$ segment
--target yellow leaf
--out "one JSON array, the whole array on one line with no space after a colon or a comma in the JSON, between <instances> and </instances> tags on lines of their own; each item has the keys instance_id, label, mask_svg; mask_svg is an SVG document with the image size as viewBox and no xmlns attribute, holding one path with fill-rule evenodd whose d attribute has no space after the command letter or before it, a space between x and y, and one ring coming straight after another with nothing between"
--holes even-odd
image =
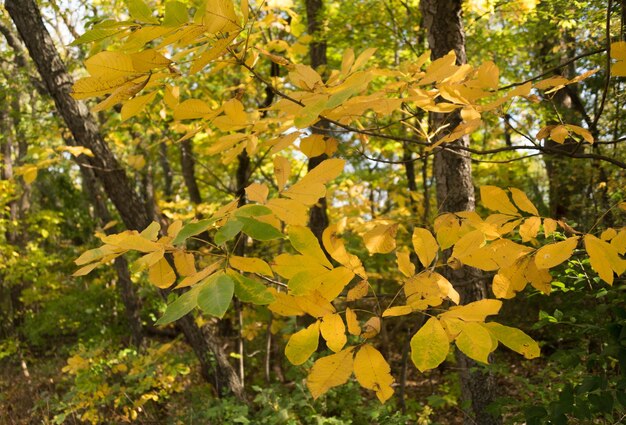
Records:
<instances>
[{"instance_id":1,"label":"yellow leaf","mask_svg":"<svg viewBox=\"0 0 626 425\"><path fill-rule=\"evenodd\" d=\"M367 280L362 280L348 291L346 301L354 301L362 298L368 294L369 290L369 285Z\"/></svg>"},{"instance_id":2,"label":"yellow leaf","mask_svg":"<svg viewBox=\"0 0 626 425\"><path fill-rule=\"evenodd\" d=\"M497 346L497 340L494 345L494 339L487 329L484 328L481 323L458 321L456 324L461 331L455 339L455 344L464 354L473 359L483 363L488 363L488 356Z\"/></svg>"},{"instance_id":3,"label":"yellow leaf","mask_svg":"<svg viewBox=\"0 0 626 425\"><path fill-rule=\"evenodd\" d=\"M506 214L518 216L519 214L517 209L510 201L505 191L499 187L493 186L480 186L481 201L488 209L497 211Z\"/></svg>"},{"instance_id":4,"label":"yellow leaf","mask_svg":"<svg viewBox=\"0 0 626 425\"><path fill-rule=\"evenodd\" d=\"M484 88L490 89L494 89L498 88L499 82L499 70L497 66L491 61L484 61L476 71L476 77L479 83L479 87Z\"/></svg>"},{"instance_id":5,"label":"yellow leaf","mask_svg":"<svg viewBox=\"0 0 626 425\"><path fill-rule=\"evenodd\" d=\"M331 388L341 385L348 381L353 372L353 353L354 347L349 347L335 354L318 359L314 364L307 378L306 384L314 399L318 398L325 393Z\"/></svg>"},{"instance_id":6,"label":"yellow leaf","mask_svg":"<svg viewBox=\"0 0 626 425\"><path fill-rule=\"evenodd\" d=\"M178 272L181 276L188 276L192 275L196 273L195 262L193 254L182 251L175 251L173 254L175 267Z\"/></svg>"},{"instance_id":7,"label":"yellow leaf","mask_svg":"<svg viewBox=\"0 0 626 425\"><path fill-rule=\"evenodd\" d=\"M517 292L521 292L526 287L527 281L524 274L524 270L528 262L532 260L527 257L520 260L507 267L504 267L500 269L493 279L492 288L494 295L498 298L513 298Z\"/></svg>"},{"instance_id":8,"label":"yellow leaf","mask_svg":"<svg viewBox=\"0 0 626 425\"><path fill-rule=\"evenodd\" d=\"M512 195L513 200L519 209L538 217L539 213L536 208L528 198L526 194L522 191L516 188L509 188Z\"/></svg>"},{"instance_id":9,"label":"yellow leaf","mask_svg":"<svg viewBox=\"0 0 626 425\"><path fill-rule=\"evenodd\" d=\"M81 254L75 261L74 259L75 264L79 266L83 265L99 260L116 252L120 252L123 251L119 248L111 245L104 245L104 246L86 251Z\"/></svg>"},{"instance_id":10,"label":"yellow leaf","mask_svg":"<svg viewBox=\"0 0 626 425\"><path fill-rule=\"evenodd\" d=\"M141 155L128 155L126 163L132 168L139 171L140 170L144 168L146 164L146 162L145 158Z\"/></svg>"},{"instance_id":11,"label":"yellow leaf","mask_svg":"<svg viewBox=\"0 0 626 425\"><path fill-rule=\"evenodd\" d=\"M604 230L600 236L600 239L604 241L609 241L614 238L618 234L616 230L612 228L607 228L609 229Z\"/></svg>"},{"instance_id":12,"label":"yellow leaf","mask_svg":"<svg viewBox=\"0 0 626 425\"><path fill-rule=\"evenodd\" d=\"M376 395L382 404L393 395L393 390L391 386L394 380L390 373L390 367L380 352L371 345L367 344L360 348L355 357L354 362L354 373L357 380L364 388L370 389L376 391Z\"/></svg>"},{"instance_id":13,"label":"yellow leaf","mask_svg":"<svg viewBox=\"0 0 626 425\"><path fill-rule=\"evenodd\" d=\"M295 365L300 365L307 361L312 354L316 351L318 347L320 328L320 322L317 321L306 328L292 334L285 348L285 355L290 362Z\"/></svg>"},{"instance_id":14,"label":"yellow leaf","mask_svg":"<svg viewBox=\"0 0 626 425\"><path fill-rule=\"evenodd\" d=\"M124 77L138 73L133 66L133 63L131 57L121 52L109 51L102 51L84 61L84 65L91 76L95 77L99 77L106 80L112 80L120 77Z\"/></svg>"},{"instance_id":15,"label":"yellow leaf","mask_svg":"<svg viewBox=\"0 0 626 425\"><path fill-rule=\"evenodd\" d=\"M545 218L543 222L544 234L546 238L555 232L557 228L557 224L558 224L556 220L549 218Z\"/></svg>"},{"instance_id":16,"label":"yellow leaf","mask_svg":"<svg viewBox=\"0 0 626 425\"><path fill-rule=\"evenodd\" d=\"M274 288L269 287L268 290L275 298L275 301L268 305L268 308L274 313L283 316L300 316L306 313L297 305L296 301L296 297L287 294L283 292L279 292Z\"/></svg>"},{"instance_id":17,"label":"yellow leaf","mask_svg":"<svg viewBox=\"0 0 626 425\"><path fill-rule=\"evenodd\" d=\"M555 125L550 131L550 138L554 141L562 145L569 136L569 132L567 128L563 125Z\"/></svg>"},{"instance_id":18,"label":"yellow leaf","mask_svg":"<svg viewBox=\"0 0 626 425\"><path fill-rule=\"evenodd\" d=\"M503 344L512 350L521 354L527 359L531 359L539 357L540 353L539 345L529 336L519 329L505 326L494 322L482 324L483 328L484 327Z\"/></svg>"},{"instance_id":19,"label":"yellow leaf","mask_svg":"<svg viewBox=\"0 0 626 425\"><path fill-rule=\"evenodd\" d=\"M614 278L613 271L619 276L626 271L626 260L621 259L615 246L603 241L592 235L587 234L584 239L586 250L589 255L591 267L597 272L601 279L612 285Z\"/></svg>"},{"instance_id":20,"label":"yellow leaf","mask_svg":"<svg viewBox=\"0 0 626 425\"><path fill-rule=\"evenodd\" d=\"M353 64L354 64L355 56L354 52L352 48L347 48L344 52L342 59L341 69L341 73L344 75L348 75Z\"/></svg>"},{"instance_id":21,"label":"yellow leaf","mask_svg":"<svg viewBox=\"0 0 626 425\"><path fill-rule=\"evenodd\" d=\"M359 336L361 333L361 328L358 321L356 313L347 306L345 312L345 316L348 332L352 335Z\"/></svg>"},{"instance_id":22,"label":"yellow leaf","mask_svg":"<svg viewBox=\"0 0 626 425\"><path fill-rule=\"evenodd\" d=\"M245 188L246 196L248 200L262 204L266 202L269 192L269 188L264 184L254 183Z\"/></svg>"},{"instance_id":23,"label":"yellow leaf","mask_svg":"<svg viewBox=\"0 0 626 425\"><path fill-rule=\"evenodd\" d=\"M444 250L450 247L457 242L460 237L460 232L461 226L456 215L451 213L447 213L439 216L435 219L434 226L435 233L441 249Z\"/></svg>"},{"instance_id":24,"label":"yellow leaf","mask_svg":"<svg viewBox=\"0 0 626 425\"><path fill-rule=\"evenodd\" d=\"M473 321L484 322L487 315L488 316L497 314L502 305L502 301L489 299L485 299L476 301L463 306L451 307L449 311L441 314L440 317L448 319L457 318L467 322Z\"/></svg>"},{"instance_id":25,"label":"yellow leaf","mask_svg":"<svg viewBox=\"0 0 626 425\"><path fill-rule=\"evenodd\" d=\"M469 232L462 237L455 243L451 257L456 258L462 261L465 257L469 256L474 252L481 248L486 243L485 236L483 232L479 230L474 230Z\"/></svg>"},{"instance_id":26,"label":"yellow leaf","mask_svg":"<svg viewBox=\"0 0 626 425\"><path fill-rule=\"evenodd\" d=\"M420 372L435 368L441 364L446 358L449 351L449 342L447 334L437 318L431 317L419 330L412 338L410 343L411 349L411 359Z\"/></svg>"},{"instance_id":27,"label":"yellow leaf","mask_svg":"<svg viewBox=\"0 0 626 425\"><path fill-rule=\"evenodd\" d=\"M508 239L499 239L471 253L470 255L463 257L463 263L469 266L481 269L487 271L492 271L509 266L515 262L519 258L533 251L532 248L513 242Z\"/></svg>"},{"instance_id":28,"label":"yellow leaf","mask_svg":"<svg viewBox=\"0 0 626 425\"><path fill-rule=\"evenodd\" d=\"M589 143L593 144L594 140L594 139L591 133L587 130L581 127L575 125L569 124L565 127L570 131L581 136L583 139Z\"/></svg>"},{"instance_id":29,"label":"yellow leaf","mask_svg":"<svg viewBox=\"0 0 626 425\"><path fill-rule=\"evenodd\" d=\"M543 269L537 268L535 261L530 260L526 265L524 272L524 276L526 280L530 282L533 287L545 294L549 294L551 291L551 287L550 283L552 279L551 275L547 269Z\"/></svg>"},{"instance_id":30,"label":"yellow leaf","mask_svg":"<svg viewBox=\"0 0 626 425\"><path fill-rule=\"evenodd\" d=\"M342 239L337 235L338 229L337 223L330 225L324 230L322 238L324 247L331 257L364 279L367 279L367 274L359 258L352 254L348 253Z\"/></svg>"},{"instance_id":31,"label":"yellow leaf","mask_svg":"<svg viewBox=\"0 0 626 425\"><path fill-rule=\"evenodd\" d=\"M301 254L314 258L318 263L332 270L332 265L327 258L325 253L322 250L316 237L308 227L304 226L295 226L289 226L288 235L292 246Z\"/></svg>"},{"instance_id":32,"label":"yellow leaf","mask_svg":"<svg viewBox=\"0 0 626 425\"><path fill-rule=\"evenodd\" d=\"M368 339L372 338L380 333L381 325L381 318L374 316L365 322L362 328L361 337Z\"/></svg>"},{"instance_id":33,"label":"yellow leaf","mask_svg":"<svg viewBox=\"0 0 626 425\"><path fill-rule=\"evenodd\" d=\"M277 256L272 263L272 268L276 273L285 278L290 279L299 273L307 272L313 275L321 275L327 272L329 270L319 263L315 258L308 255L300 255L282 254Z\"/></svg>"},{"instance_id":34,"label":"yellow leaf","mask_svg":"<svg viewBox=\"0 0 626 425\"><path fill-rule=\"evenodd\" d=\"M519 228L519 233L522 238L522 242L526 242L531 241L535 239L539 231L541 224L541 218L537 217L531 217L527 218Z\"/></svg>"},{"instance_id":35,"label":"yellow leaf","mask_svg":"<svg viewBox=\"0 0 626 425\"><path fill-rule=\"evenodd\" d=\"M441 304L446 297L450 299L455 303L458 304L460 300L459 294L453 287L450 282L438 273L426 271L410 278L406 282L404 286L404 291L407 298L407 303L416 310L424 310L430 306L437 306Z\"/></svg>"},{"instance_id":36,"label":"yellow leaf","mask_svg":"<svg viewBox=\"0 0 626 425\"><path fill-rule=\"evenodd\" d=\"M77 270L72 274L72 276L77 277L86 275L92 271L94 269L100 264L99 262L95 262L84 266Z\"/></svg>"},{"instance_id":37,"label":"yellow leaf","mask_svg":"<svg viewBox=\"0 0 626 425\"><path fill-rule=\"evenodd\" d=\"M200 23L203 25L206 32L213 34L220 32L226 32L235 31L239 29L238 21L235 13L233 0L206 0L206 9L202 15L200 15Z\"/></svg>"},{"instance_id":38,"label":"yellow leaf","mask_svg":"<svg viewBox=\"0 0 626 425\"><path fill-rule=\"evenodd\" d=\"M176 275L174 271L165 258L163 258L155 264L149 268L149 273L148 278L151 283L160 288L168 288L174 283L176 279Z\"/></svg>"},{"instance_id":39,"label":"yellow leaf","mask_svg":"<svg viewBox=\"0 0 626 425\"><path fill-rule=\"evenodd\" d=\"M154 221L152 223L141 232L140 231L140 236L147 239L151 241L156 241L158 238L159 232L161 228L160 224Z\"/></svg>"},{"instance_id":40,"label":"yellow leaf","mask_svg":"<svg viewBox=\"0 0 626 425\"><path fill-rule=\"evenodd\" d=\"M396 222L392 224L378 224L362 236L366 247L371 254L380 253L388 253L394 250L396 246L396 241L395 239L397 231L399 225Z\"/></svg>"},{"instance_id":41,"label":"yellow leaf","mask_svg":"<svg viewBox=\"0 0 626 425\"><path fill-rule=\"evenodd\" d=\"M215 272L220 268L222 264L222 260L218 260L218 261L191 275L185 277L176 287L176 289L192 286L211 275Z\"/></svg>"},{"instance_id":42,"label":"yellow leaf","mask_svg":"<svg viewBox=\"0 0 626 425\"><path fill-rule=\"evenodd\" d=\"M388 308L383 312L382 317L390 317L401 316L409 314L413 312L413 310L411 306L406 305L404 306L396 306Z\"/></svg>"},{"instance_id":43,"label":"yellow leaf","mask_svg":"<svg viewBox=\"0 0 626 425\"><path fill-rule=\"evenodd\" d=\"M330 271L323 276L320 286L317 289L324 298L330 301L339 296L347 284L354 278L355 274L349 269L340 266Z\"/></svg>"},{"instance_id":44,"label":"yellow leaf","mask_svg":"<svg viewBox=\"0 0 626 425\"><path fill-rule=\"evenodd\" d=\"M403 275L407 277L412 277L415 273L415 265L411 262L410 258L410 254L406 251L397 251L396 253L398 268Z\"/></svg>"},{"instance_id":45,"label":"yellow leaf","mask_svg":"<svg viewBox=\"0 0 626 425\"><path fill-rule=\"evenodd\" d=\"M319 134L312 134L312 135L302 139L300 143L300 148L301 152L309 158L317 157L325 152L326 146L323 135Z\"/></svg>"},{"instance_id":46,"label":"yellow leaf","mask_svg":"<svg viewBox=\"0 0 626 425\"><path fill-rule=\"evenodd\" d=\"M436 240L428 230L421 228L415 228L412 237L412 241L414 249L417 254L420 261L425 268L428 268L437 255L439 248L439 246Z\"/></svg>"},{"instance_id":47,"label":"yellow leaf","mask_svg":"<svg viewBox=\"0 0 626 425\"><path fill-rule=\"evenodd\" d=\"M285 157L279 156L275 156L273 160L274 166L274 173L276 178L279 191L283 190L289 178L291 171L291 167L289 161Z\"/></svg>"},{"instance_id":48,"label":"yellow leaf","mask_svg":"<svg viewBox=\"0 0 626 425\"><path fill-rule=\"evenodd\" d=\"M320 327L321 335L326 341L328 347L334 352L339 352L343 348L347 341L347 338L345 334L346 329L343 321L340 315L336 313L323 316Z\"/></svg>"},{"instance_id":49,"label":"yellow leaf","mask_svg":"<svg viewBox=\"0 0 626 425\"><path fill-rule=\"evenodd\" d=\"M315 290L311 294L295 297L296 305L303 311L315 318L321 318L329 314L335 313L336 311L333 305Z\"/></svg>"},{"instance_id":50,"label":"yellow leaf","mask_svg":"<svg viewBox=\"0 0 626 425\"><path fill-rule=\"evenodd\" d=\"M201 100L197 99L188 99L177 105L174 109L173 113L174 119L178 121L190 119L203 118L213 114L216 112L205 102Z\"/></svg>"},{"instance_id":51,"label":"yellow leaf","mask_svg":"<svg viewBox=\"0 0 626 425\"><path fill-rule=\"evenodd\" d=\"M540 269L548 269L558 265L570 258L578 243L579 238L576 236L567 239L563 241L552 244L546 245L539 249L535 254L535 264Z\"/></svg>"},{"instance_id":52,"label":"yellow leaf","mask_svg":"<svg viewBox=\"0 0 626 425\"><path fill-rule=\"evenodd\" d=\"M119 103L126 101L134 96L144 88L151 77L146 77L148 78L137 81L131 81L117 88L104 100L90 109L94 113L108 109Z\"/></svg>"},{"instance_id":53,"label":"yellow leaf","mask_svg":"<svg viewBox=\"0 0 626 425\"><path fill-rule=\"evenodd\" d=\"M278 198L272 198L264 205L271 209L275 216L284 222L289 225L305 226L308 221L308 210L306 206L299 202L290 199Z\"/></svg>"},{"instance_id":54,"label":"yellow leaf","mask_svg":"<svg viewBox=\"0 0 626 425\"><path fill-rule=\"evenodd\" d=\"M31 184L35 181L37 177L38 171L37 167L33 165L25 165L27 166L23 166L24 170L22 176L26 184Z\"/></svg>"},{"instance_id":55,"label":"yellow leaf","mask_svg":"<svg viewBox=\"0 0 626 425\"><path fill-rule=\"evenodd\" d=\"M339 175L343 169L345 161L341 159L327 159L313 169L299 181L283 192L283 195L290 198L298 201L308 206L314 205L319 199L325 196L326 192L325 184Z\"/></svg>"},{"instance_id":56,"label":"yellow leaf","mask_svg":"<svg viewBox=\"0 0 626 425\"><path fill-rule=\"evenodd\" d=\"M258 258L247 257L233 256L229 256L229 262L230 266L238 270L251 273L256 273L271 277L273 277L272 271L269 265L263 260Z\"/></svg>"},{"instance_id":57,"label":"yellow leaf","mask_svg":"<svg viewBox=\"0 0 626 425\"><path fill-rule=\"evenodd\" d=\"M131 233L129 234L125 234L115 235L107 236L101 240L106 243L128 250L134 250L142 252L149 252L163 250L163 245L149 240L135 233Z\"/></svg>"},{"instance_id":58,"label":"yellow leaf","mask_svg":"<svg viewBox=\"0 0 626 425\"><path fill-rule=\"evenodd\" d=\"M613 246L620 255L624 255L626 252L626 228L622 228L618 233L618 234L611 239L611 246Z\"/></svg>"},{"instance_id":59,"label":"yellow leaf","mask_svg":"<svg viewBox=\"0 0 626 425\"><path fill-rule=\"evenodd\" d=\"M217 40L210 49L207 50L194 60L189 72L193 74L201 70L209 63L223 54L231 43L240 33L234 32L225 37Z\"/></svg>"}]
</instances>

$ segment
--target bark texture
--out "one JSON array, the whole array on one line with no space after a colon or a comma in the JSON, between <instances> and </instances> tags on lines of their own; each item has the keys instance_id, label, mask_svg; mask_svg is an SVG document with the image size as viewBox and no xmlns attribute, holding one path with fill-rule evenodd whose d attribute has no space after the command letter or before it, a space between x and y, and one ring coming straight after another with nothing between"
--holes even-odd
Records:
<instances>
[{"instance_id":1,"label":"bark texture","mask_svg":"<svg viewBox=\"0 0 626 425\"><path fill-rule=\"evenodd\" d=\"M127 175L101 136L96 122L85 103L74 100L71 96L72 79L60 57L48 32L45 27L38 7L34 0L5 0L5 6L15 24L22 39L37 68L47 90L54 100L56 108L70 130L77 144L91 150L95 156L85 158L86 163L94 172L96 177L102 184L109 198L114 204L126 226L130 229L141 230L151 223L151 218L142 201L133 188ZM192 316L188 315L177 322L199 360L203 377L209 382L214 383L218 393L222 394L229 390L240 399L244 398L243 388L227 358L221 345L213 338L208 338L195 323ZM214 372L210 352L214 355L219 367ZM162 291L161 296L166 297L166 292Z\"/></svg>"},{"instance_id":2,"label":"bark texture","mask_svg":"<svg viewBox=\"0 0 626 425\"><path fill-rule=\"evenodd\" d=\"M434 162L434 171L437 200L440 212L472 211L475 207L474 187L472 181L470 158L452 149L439 149L435 155ZM453 50L456 54L458 65L466 63L465 42L462 20L462 0L421 0L420 5L424 26L428 33L428 41L433 61ZM487 408L495 399L496 394L494 376L487 370L457 350L457 360L461 375L462 396L471 406L465 420L465 424L497 425L501 423L501 418L488 413ZM487 294L485 278L479 270L465 267L458 270L449 272L447 276L460 293L462 303L465 304L485 298ZM449 124L449 129L453 129L462 121L459 112L450 114L431 114L431 128L437 128L444 124ZM461 138L446 146L469 146L469 138Z\"/></svg>"},{"instance_id":3,"label":"bark texture","mask_svg":"<svg viewBox=\"0 0 626 425\"><path fill-rule=\"evenodd\" d=\"M323 29L323 11L324 5L323 0L306 0L307 28L309 35L313 36L313 40L309 46L309 55L312 68L318 70L327 64L327 45L322 33ZM328 227L329 221L327 211L327 201L325 197L319 199L317 203L311 208L309 220L309 227L321 244L323 231ZM329 131L329 125L327 121L321 120L311 129L313 134L318 134L327 135ZM308 166L309 172L323 161L329 157L325 154L309 159Z\"/></svg>"}]
</instances>

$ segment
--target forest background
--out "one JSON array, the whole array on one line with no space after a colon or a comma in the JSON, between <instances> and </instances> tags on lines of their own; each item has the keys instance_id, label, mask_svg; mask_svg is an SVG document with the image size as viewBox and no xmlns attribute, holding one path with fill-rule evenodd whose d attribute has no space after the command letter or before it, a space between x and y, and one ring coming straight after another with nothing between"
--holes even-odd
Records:
<instances>
[{"instance_id":1,"label":"forest background","mask_svg":"<svg viewBox=\"0 0 626 425\"><path fill-rule=\"evenodd\" d=\"M461 423L619 423L626 418L626 304L623 274L626 270L626 167L623 84L626 73L626 4L622 1L321 1L61 1L5 0L0 19L1 232L0 271L0 422L19 423Z\"/></svg>"}]
</instances>

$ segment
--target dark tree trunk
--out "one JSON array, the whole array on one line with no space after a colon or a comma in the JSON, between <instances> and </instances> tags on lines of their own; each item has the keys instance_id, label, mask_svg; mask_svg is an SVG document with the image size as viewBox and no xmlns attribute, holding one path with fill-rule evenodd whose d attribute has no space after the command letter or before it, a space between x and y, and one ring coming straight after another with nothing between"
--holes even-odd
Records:
<instances>
[{"instance_id":1,"label":"dark tree trunk","mask_svg":"<svg viewBox=\"0 0 626 425\"><path fill-rule=\"evenodd\" d=\"M126 174L101 136L97 124L85 104L74 99L70 95L73 81L54 46L53 42L43 23L39 9L34 0L5 0L5 6L16 26L24 43L35 63L46 88L54 100L56 107L78 144L91 150L95 156L84 158L103 186L108 196L115 206L128 229L143 229L150 224L151 218L146 210L142 201L132 187ZM244 399L243 389L238 381L236 374L229 363L221 345L213 339L203 335L201 329L194 323L192 315L188 315L177 322L199 359L203 377L211 383L215 382L218 393L227 387L237 398ZM218 371L214 374L208 353L213 353L218 362ZM161 294L164 298L167 294L161 290Z\"/></svg>"},{"instance_id":2,"label":"dark tree trunk","mask_svg":"<svg viewBox=\"0 0 626 425\"><path fill-rule=\"evenodd\" d=\"M309 45L309 55L312 69L313 68L320 72L322 67L325 67L327 63L327 45L323 33L323 13L324 5L323 0L306 0L307 27L309 35L313 36L313 40ZM317 203L311 208L309 220L309 227L321 244L323 231L328 227L329 221L327 211L327 201L325 197L319 199ZM318 134L327 135L329 132L329 125L327 121L321 119L312 129L313 134ZM309 172L323 161L329 157L325 154L309 159L308 166Z\"/></svg>"},{"instance_id":3,"label":"dark tree trunk","mask_svg":"<svg viewBox=\"0 0 626 425\"><path fill-rule=\"evenodd\" d=\"M434 171L437 200L440 212L472 211L475 207L474 189L471 172L471 161L467 156L459 155L455 151L439 149L434 157ZM457 54L457 64L466 64L465 41L462 20L461 0L421 0L420 5L424 26L428 32L428 42L432 52L432 59L438 59L452 50ZM496 395L494 377L488 370L457 351L457 359L461 375L462 396L472 407L465 420L466 424L496 425L501 423L501 418L488 413L487 408L495 399ZM460 293L464 304L482 299L487 296L486 280L479 270L464 267L458 270L449 272L448 277ZM431 114L431 121L433 128L439 128L445 122L449 124L449 129L453 129L462 121L459 113L446 114ZM469 145L469 138L463 138L446 145L450 147Z\"/></svg>"},{"instance_id":4,"label":"dark tree trunk","mask_svg":"<svg viewBox=\"0 0 626 425\"><path fill-rule=\"evenodd\" d=\"M181 155L181 165L184 181L188 191L190 200L194 205L198 205L203 201L198 187L195 175L195 161L193 155L193 146L191 140L185 140L180 143Z\"/></svg>"},{"instance_id":5,"label":"dark tree trunk","mask_svg":"<svg viewBox=\"0 0 626 425\"><path fill-rule=\"evenodd\" d=\"M168 155L168 149L167 145L164 141L159 144L159 160L163 174L164 182L164 188L163 190L166 202L171 202L173 194L173 175L171 167L169 162Z\"/></svg>"}]
</instances>

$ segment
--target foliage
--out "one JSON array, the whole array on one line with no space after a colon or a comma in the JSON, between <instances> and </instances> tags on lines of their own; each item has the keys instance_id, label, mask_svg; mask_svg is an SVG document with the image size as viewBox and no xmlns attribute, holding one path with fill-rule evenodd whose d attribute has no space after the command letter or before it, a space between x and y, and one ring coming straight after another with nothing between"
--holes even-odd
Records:
<instances>
[{"instance_id":1,"label":"foliage","mask_svg":"<svg viewBox=\"0 0 626 425\"><path fill-rule=\"evenodd\" d=\"M68 356L63 382L53 400L56 422L157 421L236 423L444 423L467 408L459 396L459 384L448 370L457 349L509 382L494 410L513 422L556 423L620 420L625 409L623 280L626 248L623 133L623 84L626 43L618 40L616 19L605 21L606 8L593 2L533 1L465 1L468 65L459 65L454 52L431 61L417 1L326 2L322 34L307 34L304 2L207 0L95 2L84 32L65 51L79 77L73 89L75 99L99 99L91 106L114 153L158 221L141 230L114 231L118 216L101 220L78 191L85 178L67 160L93 156L87 148L60 145L70 137L50 115L50 102L20 95L30 78L2 79L10 88L0 101L21 100L23 121L4 131L33 141L25 156L16 156L15 176L0 179L1 235L0 261L3 330L0 357L14 361L38 354ZM213 328L246 381L250 404L208 396L215 389L195 382L188 353L181 354L179 344L150 343L146 352L117 346L127 336L112 261L122 255L130 261L133 281L152 284L139 286L142 324L170 338L175 322L190 313L198 325ZM442 150L473 158L478 211L438 213L430 160ZM308 227L310 208L320 208L320 198L327 198L330 224L318 239ZM467 304L458 282L487 281L491 297ZM308 65L309 46L321 39L328 44L328 64L315 69ZM57 2L44 2L72 31ZM33 204L16 215L15 202L25 197ZM197 186L203 201L191 197L190 178ZM76 258L75 280L68 280L70 259ZM467 149L454 144L460 137L471 141ZM170 292L165 306L155 289ZM503 345L531 363L496 346ZM570 203L561 215L558 202Z\"/></svg>"},{"instance_id":2,"label":"foliage","mask_svg":"<svg viewBox=\"0 0 626 425\"><path fill-rule=\"evenodd\" d=\"M142 354L130 348L118 349L114 347L96 346L89 348L81 345L73 356L69 357L63 371L66 375L66 379L71 385L70 389L56 407L59 412L54 418L54 423L63 423L72 416L84 422L94 424L106 421L131 421L143 416L151 417L155 414L154 410L158 405L166 402L172 395L185 389L185 376L191 372L184 359L176 356L176 345L172 343L151 346Z\"/></svg>"}]
</instances>

